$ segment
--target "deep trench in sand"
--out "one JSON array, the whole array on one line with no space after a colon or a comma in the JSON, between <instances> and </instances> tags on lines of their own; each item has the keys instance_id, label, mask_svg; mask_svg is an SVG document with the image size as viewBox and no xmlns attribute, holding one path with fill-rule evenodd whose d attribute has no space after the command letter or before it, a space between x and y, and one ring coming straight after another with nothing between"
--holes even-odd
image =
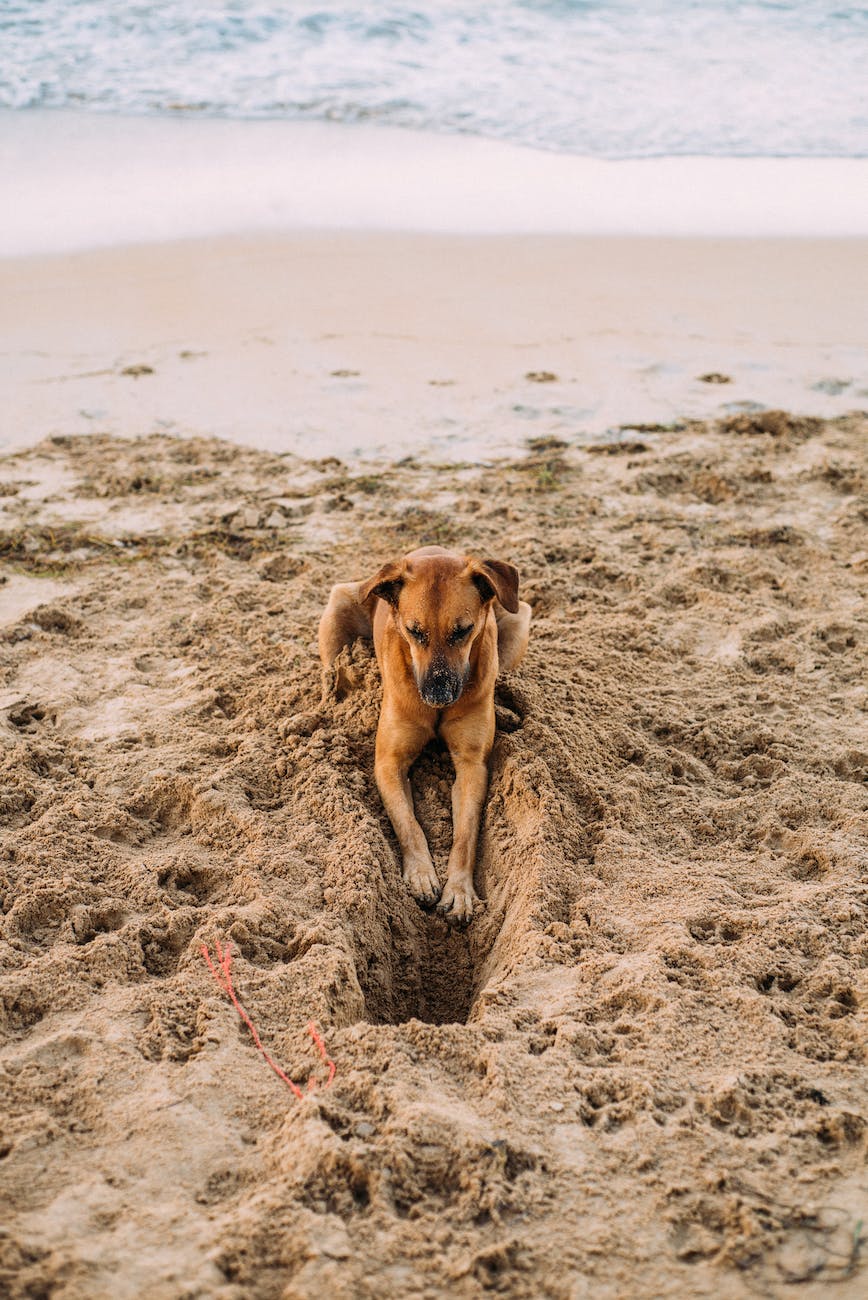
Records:
<instances>
[{"instance_id":1,"label":"deep trench in sand","mask_svg":"<svg viewBox=\"0 0 868 1300\"><path fill-rule=\"evenodd\" d=\"M409 917L407 928L395 946L394 957L385 970L375 961L369 963L364 984L366 1019L373 1024L399 1024L414 1019L434 1024L467 1023L476 997L480 959L471 929L458 930L434 914L423 914L420 909L418 918Z\"/></svg>"},{"instance_id":2,"label":"deep trench in sand","mask_svg":"<svg viewBox=\"0 0 868 1300\"><path fill-rule=\"evenodd\" d=\"M367 943L356 968L365 999L365 1019L371 1024L399 1024L414 1019L434 1024L467 1023L480 989L481 970L492 945L488 935L483 939L478 915L465 927L450 923L434 911L423 910L402 884L390 899L390 909L382 914L374 941ZM416 810L436 863L444 863L450 847L452 831L449 791L455 775L449 757L444 748L433 746L425 750L411 773ZM484 820L474 879L477 891L484 899L486 881ZM396 842L393 846L397 868L400 859Z\"/></svg>"}]
</instances>

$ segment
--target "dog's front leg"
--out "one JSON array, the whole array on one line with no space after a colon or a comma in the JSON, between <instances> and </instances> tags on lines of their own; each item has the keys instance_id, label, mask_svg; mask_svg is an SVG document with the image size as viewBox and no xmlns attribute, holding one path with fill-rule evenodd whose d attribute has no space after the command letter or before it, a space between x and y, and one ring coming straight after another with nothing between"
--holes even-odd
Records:
<instances>
[{"instance_id":1,"label":"dog's front leg","mask_svg":"<svg viewBox=\"0 0 868 1300\"><path fill-rule=\"evenodd\" d=\"M422 906L432 907L440 897L441 891L425 836L415 816L409 777L410 766L430 737L430 730L391 719L384 709L377 732L375 764L375 780L399 843L403 859L403 878L410 892Z\"/></svg>"},{"instance_id":2,"label":"dog's front leg","mask_svg":"<svg viewBox=\"0 0 868 1300\"><path fill-rule=\"evenodd\" d=\"M452 727L442 725L441 732L449 747L456 773L452 791L453 829L453 842L448 864L447 875L438 910L453 920L464 923L471 919L476 898L473 879L481 815L488 786L488 760L494 733L494 715L492 706L490 719L486 714L483 727L475 717L469 726L467 720Z\"/></svg>"}]
</instances>

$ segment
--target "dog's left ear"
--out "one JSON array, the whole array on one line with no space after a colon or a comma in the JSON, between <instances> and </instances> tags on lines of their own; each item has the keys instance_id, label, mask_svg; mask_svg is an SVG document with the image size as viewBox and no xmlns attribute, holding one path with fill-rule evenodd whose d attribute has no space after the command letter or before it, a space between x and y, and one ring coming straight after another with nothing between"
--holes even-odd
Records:
<instances>
[{"instance_id":1,"label":"dog's left ear","mask_svg":"<svg viewBox=\"0 0 868 1300\"><path fill-rule=\"evenodd\" d=\"M472 560L471 565L471 578L478 590L482 601L486 602L496 597L506 610L511 613L516 613L519 607L518 594L519 577L518 570L510 563L498 560Z\"/></svg>"},{"instance_id":2,"label":"dog's left ear","mask_svg":"<svg viewBox=\"0 0 868 1300\"><path fill-rule=\"evenodd\" d=\"M404 574L405 566L403 561L392 561L383 566L376 575L362 584L359 590L359 599L363 603L373 594L396 608L399 595L404 582Z\"/></svg>"}]
</instances>

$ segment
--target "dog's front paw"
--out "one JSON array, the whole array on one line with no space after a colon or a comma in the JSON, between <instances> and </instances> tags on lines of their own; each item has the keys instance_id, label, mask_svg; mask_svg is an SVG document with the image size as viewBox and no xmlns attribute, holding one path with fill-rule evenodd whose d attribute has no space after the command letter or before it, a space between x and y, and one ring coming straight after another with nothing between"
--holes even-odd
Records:
<instances>
[{"instance_id":1,"label":"dog's front paw","mask_svg":"<svg viewBox=\"0 0 868 1300\"><path fill-rule=\"evenodd\" d=\"M436 910L449 921L462 925L466 924L472 919L474 907L477 898L471 882L450 882L448 878Z\"/></svg>"},{"instance_id":2,"label":"dog's front paw","mask_svg":"<svg viewBox=\"0 0 868 1300\"><path fill-rule=\"evenodd\" d=\"M403 878L411 894L422 907L431 908L436 904L441 895L441 888L433 865L429 859L412 862L405 860Z\"/></svg>"}]
</instances>

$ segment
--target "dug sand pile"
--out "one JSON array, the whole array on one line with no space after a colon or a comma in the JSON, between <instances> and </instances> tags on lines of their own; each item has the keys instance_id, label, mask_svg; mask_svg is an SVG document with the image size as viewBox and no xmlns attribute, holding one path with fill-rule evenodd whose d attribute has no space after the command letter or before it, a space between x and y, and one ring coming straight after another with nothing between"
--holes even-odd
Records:
<instances>
[{"instance_id":1,"label":"dug sand pile","mask_svg":"<svg viewBox=\"0 0 868 1300\"><path fill-rule=\"evenodd\" d=\"M633 431L598 449L539 441L516 463L354 467L261 454L215 441L56 439L3 463L2 532L0 966L0 1290L9 1297L288 1300L315 1297L615 1297L788 1295L864 1296L860 1227L868 1211L866 693L865 417L823 424L775 414L665 431ZM498 689L498 729L476 881L483 901L466 931L422 912L408 895L371 772L380 683L368 644L345 651L323 706L314 631L330 586L428 541L513 560L535 613L527 659ZM302 1084L324 1069L306 1026L314 1020L338 1069L333 1085L297 1099L268 1068L201 954L231 942L235 983L271 1055ZM413 773L418 812L442 871L450 839L449 757L433 749Z\"/></svg>"}]
</instances>

